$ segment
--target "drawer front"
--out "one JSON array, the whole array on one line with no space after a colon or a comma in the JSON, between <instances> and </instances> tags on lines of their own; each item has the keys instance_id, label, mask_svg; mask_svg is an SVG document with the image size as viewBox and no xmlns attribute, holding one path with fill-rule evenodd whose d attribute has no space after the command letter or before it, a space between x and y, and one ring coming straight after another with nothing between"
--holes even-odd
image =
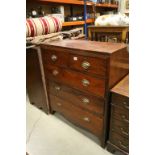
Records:
<instances>
[{"instance_id":1,"label":"drawer front","mask_svg":"<svg viewBox=\"0 0 155 155\"><path fill-rule=\"evenodd\" d=\"M129 109L129 98L118 94L113 93L112 96L112 104L115 105L119 106L120 108Z\"/></svg>"},{"instance_id":2,"label":"drawer front","mask_svg":"<svg viewBox=\"0 0 155 155\"><path fill-rule=\"evenodd\" d=\"M112 143L121 149L127 152L129 152L129 139L125 138L126 137L121 136L118 134L114 132L112 132L110 136L110 142Z\"/></svg>"},{"instance_id":3,"label":"drawer front","mask_svg":"<svg viewBox=\"0 0 155 155\"><path fill-rule=\"evenodd\" d=\"M129 138L129 124L128 123L124 123L121 121L119 121L113 118L111 118L110 132L115 132L119 134L124 137Z\"/></svg>"},{"instance_id":4,"label":"drawer front","mask_svg":"<svg viewBox=\"0 0 155 155\"><path fill-rule=\"evenodd\" d=\"M121 121L125 123L129 123L129 111L126 109L121 109L115 106L112 106L112 109L111 114L113 118Z\"/></svg>"},{"instance_id":5,"label":"drawer front","mask_svg":"<svg viewBox=\"0 0 155 155\"><path fill-rule=\"evenodd\" d=\"M66 52L51 50L43 49L42 52L43 63L49 65L55 65L60 66L67 67L68 65L69 54Z\"/></svg>"},{"instance_id":6,"label":"drawer front","mask_svg":"<svg viewBox=\"0 0 155 155\"><path fill-rule=\"evenodd\" d=\"M93 114L103 115L104 104L104 100L99 99L91 96L89 96L81 92L66 86L59 83L53 82L49 80L48 83L48 87L49 93L59 97L68 101L89 111L95 113Z\"/></svg>"},{"instance_id":7,"label":"drawer front","mask_svg":"<svg viewBox=\"0 0 155 155\"><path fill-rule=\"evenodd\" d=\"M77 107L72 104L68 103L68 102L57 97L52 95L50 95L50 102L53 110L60 112L63 115L68 119L77 125L78 125L88 130L94 134L98 136L100 136L102 135L103 123L103 118L98 117L88 112L81 109L82 108Z\"/></svg>"},{"instance_id":8,"label":"drawer front","mask_svg":"<svg viewBox=\"0 0 155 155\"><path fill-rule=\"evenodd\" d=\"M106 60L104 59L96 58L92 57L88 57L84 56L76 55L71 54L69 60L69 64L70 68L85 72L99 75L104 76L105 76L106 66Z\"/></svg>"},{"instance_id":9,"label":"drawer front","mask_svg":"<svg viewBox=\"0 0 155 155\"><path fill-rule=\"evenodd\" d=\"M103 79L95 78L88 75L84 74L69 70L60 68L55 66L50 66L46 67L45 65L45 68L49 68L45 70L45 74L47 78L52 79L57 81L61 81L63 83L75 88L89 92L97 96L99 96L104 97L105 89L105 80Z\"/></svg>"}]
</instances>

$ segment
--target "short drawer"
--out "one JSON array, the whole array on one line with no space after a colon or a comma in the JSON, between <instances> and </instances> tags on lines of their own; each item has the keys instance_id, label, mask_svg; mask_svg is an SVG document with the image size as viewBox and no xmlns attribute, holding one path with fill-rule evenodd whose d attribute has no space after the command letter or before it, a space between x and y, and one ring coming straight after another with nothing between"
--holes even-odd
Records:
<instances>
[{"instance_id":1,"label":"short drawer","mask_svg":"<svg viewBox=\"0 0 155 155\"><path fill-rule=\"evenodd\" d=\"M115 93L113 93L112 96L112 104L119 106L121 108L129 109L129 98L125 96L120 95Z\"/></svg>"},{"instance_id":2,"label":"short drawer","mask_svg":"<svg viewBox=\"0 0 155 155\"><path fill-rule=\"evenodd\" d=\"M113 118L111 118L110 131L111 132L116 132L122 136L128 138L129 138L129 124L127 123L121 122L123 121L119 121Z\"/></svg>"},{"instance_id":3,"label":"short drawer","mask_svg":"<svg viewBox=\"0 0 155 155\"><path fill-rule=\"evenodd\" d=\"M52 95L50 95L50 103L52 107L53 110L59 112L63 115L69 120L73 122L73 123L82 127L86 129L94 134L98 136L100 136L102 135L103 123L103 118L98 117L94 115L93 114L83 110L83 109L80 108L75 106L72 104L64 100Z\"/></svg>"},{"instance_id":4,"label":"short drawer","mask_svg":"<svg viewBox=\"0 0 155 155\"><path fill-rule=\"evenodd\" d=\"M116 106L112 106L111 116L115 119L119 120L125 123L129 123L129 111L126 109L121 109Z\"/></svg>"},{"instance_id":5,"label":"short drawer","mask_svg":"<svg viewBox=\"0 0 155 155\"><path fill-rule=\"evenodd\" d=\"M104 114L104 101L103 99L99 99L85 94L86 93L82 93L82 92L75 89L73 89L67 86L60 83L58 83L48 80L48 87L49 93L59 97L68 101L74 104L91 112L95 114L102 115Z\"/></svg>"},{"instance_id":6,"label":"short drawer","mask_svg":"<svg viewBox=\"0 0 155 155\"><path fill-rule=\"evenodd\" d=\"M99 96L104 97L105 91L105 80L103 79L97 78L81 73L75 72L77 71L72 71L67 69L63 69L55 66L45 66L45 74L46 78L55 80L59 82L61 82L70 86L77 89L84 91L89 92L97 96Z\"/></svg>"},{"instance_id":7,"label":"short drawer","mask_svg":"<svg viewBox=\"0 0 155 155\"><path fill-rule=\"evenodd\" d=\"M110 135L110 142L118 147L123 150L127 152L129 152L129 139L125 138L126 137L121 136L118 134L114 132L113 131Z\"/></svg>"},{"instance_id":8,"label":"short drawer","mask_svg":"<svg viewBox=\"0 0 155 155\"><path fill-rule=\"evenodd\" d=\"M69 54L66 52L55 50L42 49L42 55L43 63L49 65L54 65L61 66L65 67L69 65L68 64Z\"/></svg>"},{"instance_id":9,"label":"short drawer","mask_svg":"<svg viewBox=\"0 0 155 155\"><path fill-rule=\"evenodd\" d=\"M71 54L69 60L69 64L70 68L85 72L99 75L104 76L105 76L106 66L106 59L103 59L91 57L83 56Z\"/></svg>"}]
</instances>

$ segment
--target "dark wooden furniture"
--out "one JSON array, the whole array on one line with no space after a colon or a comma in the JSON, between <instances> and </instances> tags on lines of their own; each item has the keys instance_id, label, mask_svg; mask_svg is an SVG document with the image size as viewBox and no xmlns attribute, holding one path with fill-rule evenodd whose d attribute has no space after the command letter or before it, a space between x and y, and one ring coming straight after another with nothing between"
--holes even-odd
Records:
<instances>
[{"instance_id":1,"label":"dark wooden furniture","mask_svg":"<svg viewBox=\"0 0 155 155\"><path fill-rule=\"evenodd\" d=\"M32 104L41 109L47 113L49 113L48 103L47 96L46 86L44 80L44 76L42 67L40 54L39 47L35 47L37 48L30 48L26 50L26 87L28 96L31 104Z\"/></svg>"},{"instance_id":2,"label":"dark wooden furniture","mask_svg":"<svg viewBox=\"0 0 155 155\"><path fill-rule=\"evenodd\" d=\"M89 40L102 41L111 42L109 41L114 42L122 42L126 43L128 42L128 38L129 28L128 26L88 26L88 38Z\"/></svg>"},{"instance_id":3,"label":"dark wooden furniture","mask_svg":"<svg viewBox=\"0 0 155 155\"><path fill-rule=\"evenodd\" d=\"M57 111L63 115L69 120L75 124L91 132L100 138L103 146L105 146L105 142L107 137L107 130L108 100L109 90L128 73L128 54L125 43L107 43L95 42L83 40L65 40L63 41L57 41L53 42L49 45L41 45L42 55L46 81L50 104L51 108L51 112Z\"/></svg>"},{"instance_id":4,"label":"dark wooden furniture","mask_svg":"<svg viewBox=\"0 0 155 155\"><path fill-rule=\"evenodd\" d=\"M123 154L128 155L129 151L129 87L129 76L126 76L126 77L113 88L112 88L111 92L112 92L111 111L110 127L110 131L108 144L107 149L111 152L113 153L119 151L117 152L122 152Z\"/></svg>"}]
</instances>

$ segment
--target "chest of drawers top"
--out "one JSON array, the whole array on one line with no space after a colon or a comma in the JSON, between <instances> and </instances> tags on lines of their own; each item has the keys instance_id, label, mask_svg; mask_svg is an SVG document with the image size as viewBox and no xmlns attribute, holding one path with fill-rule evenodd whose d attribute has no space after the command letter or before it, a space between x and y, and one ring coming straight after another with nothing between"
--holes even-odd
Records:
<instances>
[{"instance_id":1,"label":"chest of drawers top","mask_svg":"<svg viewBox=\"0 0 155 155\"><path fill-rule=\"evenodd\" d=\"M125 49L128 47L123 43L119 43L103 42L92 41L82 40L65 40L61 41L55 41L47 45L47 46L51 47L50 46L66 48L67 49L78 50L80 54L80 50L85 51L92 52L89 54L96 52L94 53L103 54L112 54L120 50ZM42 44L41 46L46 46L46 44ZM72 51L73 53L75 52L73 51Z\"/></svg>"},{"instance_id":2,"label":"chest of drawers top","mask_svg":"<svg viewBox=\"0 0 155 155\"><path fill-rule=\"evenodd\" d=\"M115 86L111 89L111 92L117 94L124 96L128 98L129 98L129 76L128 75L124 78L122 79L124 80L122 80Z\"/></svg>"}]
</instances>

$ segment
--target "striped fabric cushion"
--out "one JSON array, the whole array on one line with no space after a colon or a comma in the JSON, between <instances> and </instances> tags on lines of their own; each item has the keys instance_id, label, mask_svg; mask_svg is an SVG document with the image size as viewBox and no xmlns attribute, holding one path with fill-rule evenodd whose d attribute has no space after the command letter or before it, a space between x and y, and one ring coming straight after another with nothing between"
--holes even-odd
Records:
<instances>
[{"instance_id":1,"label":"striped fabric cushion","mask_svg":"<svg viewBox=\"0 0 155 155\"><path fill-rule=\"evenodd\" d=\"M46 16L44 17L36 18L32 18L26 19L26 37L32 37L40 35L51 34L49 33L57 32L61 31L62 27L62 23L59 18L57 18L50 16Z\"/></svg>"}]
</instances>

